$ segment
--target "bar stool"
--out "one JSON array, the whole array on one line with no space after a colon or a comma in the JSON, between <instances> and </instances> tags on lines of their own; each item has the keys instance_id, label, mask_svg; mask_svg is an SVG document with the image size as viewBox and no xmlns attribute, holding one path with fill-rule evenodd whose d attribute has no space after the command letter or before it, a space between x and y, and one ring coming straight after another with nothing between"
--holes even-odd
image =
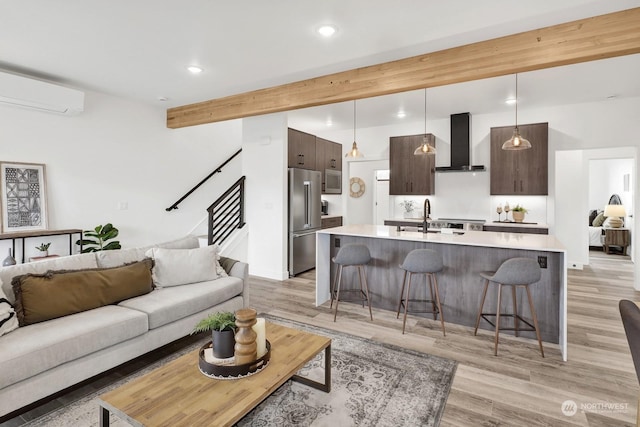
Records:
<instances>
[{"instance_id":1,"label":"bar stool","mask_svg":"<svg viewBox=\"0 0 640 427\"><path fill-rule=\"evenodd\" d=\"M440 253L430 249L414 249L405 258L400 268L404 270L403 280L397 312L398 319L401 307L404 306L403 335L405 332L405 328L409 302L422 302L431 303L431 311L413 311L416 313L432 313L435 321L439 313L442 327L443 335L446 336L445 328L436 276L443 268L443 260ZM411 281L414 274L422 274L426 275L426 282L429 288L431 299L410 299ZM407 284L407 272L409 277L405 298L403 296L406 282ZM434 298L434 286L435 288L435 301Z\"/></svg>"},{"instance_id":2,"label":"bar stool","mask_svg":"<svg viewBox=\"0 0 640 427\"><path fill-rule=\"evenodd\" d=\"M370 262L371 256L367 246L360 244L345 244L340 249L337 254L332 260L337 266L334 285L331 291L331 303L330 307L332 307L334 299L336 302L336 306L334 314L334 322L336 321L342 278L343 267L353 266L357 268L359 277L360 289L346 290L342 292L358 292L362 299L363 309L364 307L364 301L367 301L371 320L373 320L366 276L364 266Z\"/></svg>"},{"instance_id":3,"label":"bar stool","mask_svg":"<svg viewBox=\"0 0 640 427\"><path fill-rule=\"evenodd\" d=\"M503 262L496 272L486 272L480 273L480 276L485 279L485 285L475 327L474 335L476 336L481 317L491 325L495 327L494 353L497 357L500 326L500 318L503 316L514 318L514 328L502 328L502 330L515 330L515 336L519 336L519 331L535 331L542 356L544 358L544 353L539 331L536 312L533 303L529 287L530 285L539 281L541 277L541 270L536 260L529 258L512 258ZM526 289L530 309L533 320L533 325L519 315L517 309L517 299L516 292L518 287L522 287ZM490 283L498 284L497 308L495 313L484 313L482 312L489 284ZM500 313L500 309L502 294L502 287L505 285L511 287L512 292L513 314ZM520 321L526 324L531 329L519 329L519 323ZM496 324L492 323L486 316L496 316Z\"/></svg>"}]
</instances>

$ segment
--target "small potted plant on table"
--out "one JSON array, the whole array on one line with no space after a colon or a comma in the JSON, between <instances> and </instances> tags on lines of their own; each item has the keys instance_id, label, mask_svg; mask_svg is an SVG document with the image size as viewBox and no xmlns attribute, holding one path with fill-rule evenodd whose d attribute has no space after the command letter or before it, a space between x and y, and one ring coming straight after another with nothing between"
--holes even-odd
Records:
<instances>
[{"instance_id":1,"label":"small potted plant on table","mask_svg":"<svg viewBox=\"0 0 640 427\"><path fill-rule=\"evenodd\" d=\"M38 246L36 248L39 252L39 256L42 257L47 257L48 255L48 250L51 244L50 242L48 243L42 243Z\"/></svg>"},{"instance_id":2,"label":"small potted plant on table","mask_svg":"<svg viewBox=\"0 0 640 427\"><path fill-rule=\"evenodd\" d=\"M219 359L229 358L234 356L235 337L236 326L235 319L235 314L230 312L218 312L210 315L197 323L191 334L209 331L212 331L213 355Z\"/></svg>"},{"instance_id":3,"label":"small potted plant on table","mask_svg":"<svg viewBox=\"0 0 640 427\"><path fill-rule=\"evenodd\" d=\"M515 222L523 222L525 215L528 211L527 209L523 207L518 204L513 208L512 209L512 216Z\"/></svg>"}]
</instances>

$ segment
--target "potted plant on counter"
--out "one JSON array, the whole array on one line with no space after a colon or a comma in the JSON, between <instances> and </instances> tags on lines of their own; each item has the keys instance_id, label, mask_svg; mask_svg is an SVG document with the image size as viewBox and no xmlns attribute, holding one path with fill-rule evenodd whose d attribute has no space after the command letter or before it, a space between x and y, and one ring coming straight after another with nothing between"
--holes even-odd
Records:
<instances>
[{"instance_id":1,"label":"potted plant on counter","mask_svg":"<svg viewBox=\"0 0 640 427\"><path fill-rule=\"evenodd\" d=\"M220 359L234 357L235 335L236 327L235 318L235 314L230 312L218 312L212 314L198 322L191 334L209 331L212 331L213 356Z\"/></svg>"},{"instance_id":2,"label":"potted plant on counter","mask_svg":"<svg viewBox=\"0 0 640 427\"><path fill-rule=\"evenodd\" d=\"M518 204L511 210L512 212L512 216L515 222L523 222L525 215L529 211L526 209Z\"/></svg>"},{"instance_id":3,"label":"potted plant on counter","mask_svg":"<svg viewBox=\"0 0 640 427\"><path fill-rule=\"evenodd\" d=\"M416 202L413 200L405 200L401 202L400 201L400 205L404 208L405 211L404 214L404 218L412 218L414 217L414 213L413 213L416 206Z\"/></svg>"},{"instance_id":4,"label":"potted plant on counter","mask_svg":"<svg viewBox=\"0 0 640 427\"><path fill-rule=\"evenodd\" d=\"M42 257L47 257L48 255L48 250L51 244L50 242L48 243L42 243L38 246L36 248L39 252L39 256Z\"/></svg>"}]
</instances>

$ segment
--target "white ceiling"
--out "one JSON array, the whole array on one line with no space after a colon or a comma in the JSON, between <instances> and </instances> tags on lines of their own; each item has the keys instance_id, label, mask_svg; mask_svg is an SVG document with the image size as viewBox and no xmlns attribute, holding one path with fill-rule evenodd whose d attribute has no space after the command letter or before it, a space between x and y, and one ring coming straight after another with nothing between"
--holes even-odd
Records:
<instances>
[{"instance_id":1,"label":"white ceiling","mask_svg":"<svg viewBox=\"0 0 640 427\"><path fill-rule=\"evenodd\" d=\"M0 1L0 69L33 76L78 88L98 91L166 108L215 98L434 51L519 32L638 6L638 0L404 0L393 2L386 0L256 0L234 1L192 0L182 2L165 0L33 0L11 1ZM636 56L603 61L523 74L520 78L520 104L538 102L557 103L578 102L610 96L639 96L640 59ZM513 76L429 90L429 117L443 117L455 112L476 112L504 108L504 98L514 91ZM408 114L424 114L423 91L419 91L371 100L358 101L358 125L394 119L391 112L403 103ZM321 115L333 115L335 125L345 122L352 127L352 103L314 110ZM340 28L332 39L323 39L314 31L325 22ZM193 64L203 67L205 71L199 75L188 74L186 67ZM302 111L291 116L295 120L306 120Z\"/></svg>"}]
</instances>

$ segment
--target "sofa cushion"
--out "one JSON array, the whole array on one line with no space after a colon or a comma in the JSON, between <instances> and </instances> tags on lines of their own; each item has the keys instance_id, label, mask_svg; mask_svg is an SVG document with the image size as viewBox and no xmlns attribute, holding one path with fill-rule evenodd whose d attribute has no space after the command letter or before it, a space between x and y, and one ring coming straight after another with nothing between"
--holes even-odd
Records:
<instances>
[{"instance_id":1,"label":"sofa cushion","mask_svg":"<svg viewBox=\"0 0 640 427\"><path fill-rule=\"evenodd\" d=\"M137 248L132 248L117 250L100 251L95 253L98 268L109 268L144 260L146 251L152 247L147 245L147 247Z\"/></svg>"},{"instance_id":2,"label":"sofa cushion","mask_svg":"<svg viewBox=\"0 0 640 427\"><path fill-rule=\"evenodd\" d=\"M0 268L0 281L2 281L2 288L8 300L13 304L15 301L15 297L12 287L12 281L13 277L30 273L37 274L41 274L51 270L71 270L90 269L98 267L94 253L86 253L49 259L33 263L20 264L12 266Z\"/></svg>"},{"instance_id":3,"label":"sofa cushion","mask_svg":"<svg viewBox=\"0 0 640 427\"><path fill-rule=\"evenodd\" d=\"M0 389L14 383L36 375L44 371L89 354L143 334L148 330L147 316L141 312L111 305L20 328L2 337L2 350L0 354Z\"/></svg>"},{"instance_id":4,"label":"sofa cushion","mask_svg":"<svg viewBox=\"0 0 640 427\"><path fill-rule=\"evenodd\" d=\"M125 299L149 293L153 288L151 276L151 269L154 263L150 258L135 263L119 267L104 269L94 269L74 271L50 271L44 274L30 274L14 277L13 286L16 297L15 307L20 326L32 324L72 314L119 302Z\"/></svg>"},{"instance_id":5,"label":"sofa cushion","mask_svg":"<svg viewBox=\"0 0 640 427\"><path fill-rule=\"evenodd\" d=\"M120 306L138 310L147 314L149 319L149 329L154 329L211 307L228 300L239 294L243 291L243 283L241 279L234 277L228 277L211 281L197 283L175 287L157 288L148 294L121 302Z\"/></svg>"},{"instance_id":6,"label":"sofa cushion","mask_svg":"<svg viewBox=\"0 0 640 427\"><path fill-rule=\"evenodd\" d=\"M0 280L0 336L8 333L18 328L18 322L16 314L13 306L8 300L2 290L1 286L2 282Z\"/></svg>"},{"instance_id":7,"label":"sofa cushion","mask_svg":"<svg viewBox=\"0 0 640 427\"><path fill-rule=\"evenodd\" d=\"M161 243L154 246L159 248L174 249L194 249L200 247L199 241L197 237L193 235L187 235L187 236L174 240L166 242Z\"/></svg>"},{"instance_id":8,"label":"sofa cushion","mask_svg":"<svg viewBox=\"0 0 640 427\"><path fill-rule=\"evenodd\" d=\"M219 277L216 270L216 260L219 250L218 245L213 245L200 248L190 249L176 249L154 248L150 249L146 255L153 257L155 264L153 268L153 278L154 284L158 287L168 287L213 280Z\"/></svg>"}]
</instances>

